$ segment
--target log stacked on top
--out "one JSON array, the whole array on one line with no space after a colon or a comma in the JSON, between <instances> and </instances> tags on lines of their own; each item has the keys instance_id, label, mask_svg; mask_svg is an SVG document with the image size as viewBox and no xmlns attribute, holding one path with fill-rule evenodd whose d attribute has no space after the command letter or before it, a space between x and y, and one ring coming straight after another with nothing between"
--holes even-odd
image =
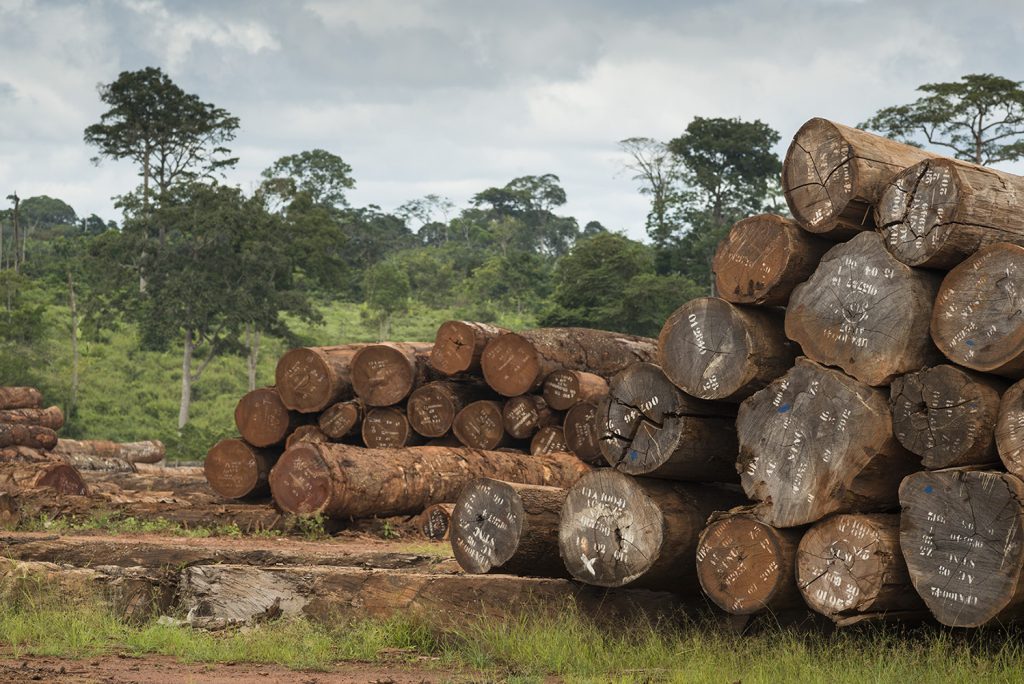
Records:
<instances>
[{"instance_id":1,"label":"log stacked on top","mask_svg":"<svg viewBox=\"0 0 1024 684\"><path fill-rule=\"evenodd\" d=\"M87 486L76 468L63 456L53 452L59 441L57 432L64 424L63 412L56 406L44 408L42 393L35 387L0 387L0 487L6 494L16 494L21 491L37 489L50 489L60 494L83 495L88 493Z\"/></svg>"}]
</instances>

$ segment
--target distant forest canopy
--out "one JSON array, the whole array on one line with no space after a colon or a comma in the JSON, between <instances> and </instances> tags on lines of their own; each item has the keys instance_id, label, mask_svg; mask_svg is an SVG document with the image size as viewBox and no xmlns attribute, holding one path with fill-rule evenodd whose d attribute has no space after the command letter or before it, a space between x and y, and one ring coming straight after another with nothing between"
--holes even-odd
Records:
<instances>
[{"instance_id":1,"label":"distant forest canopy","mask_svg":"<svg viewBox=\"0 0 1024 684\"><path fill-rule=\"evenodd\" d=\"M337 151L315 149L286 154L265 170L251 195L223 183L223 173L237 163L230 146L242 123L232 114L181 89L162 70L152 67L122 74L98 90L106 112L83 132L96 164L132 164L140 181L115 199L120 217L81 216L59 197L10 195L0 218L0 376L5 384L20 382L42 385L66 409L72 433L119 438L140 436L134 426L116 427L107 414L121 410L110 397L104 403L104 424L115 434L93 435L86 416L99 420L98 408L85 406L88 358L114 343L126 368L141 359L164 366L177 389L177 421L166 408L166 386L152 389L163 398L158 413L140 418L138 406L122 409L126 421L159 426L165 439L189 425L193 403L228 405L238 388L203 386L208 368L236 367L242 388L270 381L267 354L290 345L393 338L404 320L454 316L485 321L596 327L655 336L667 315L682 302L710 292L710 264L716 244L734 222L752 213L786 211L779 186L778 132L762 121L696 117L671 141L632 136L617 143L635 186L650 200L645 243L561 213L568 198L557 174L545 173L516 177L499 187L482 188L462 207L437 194L413 199L393 209L351 206L348 197L358 175ZM985 74L953 84L927 84L918 103L883 109L865 126L913 143L925 142L999 161L1024 155L1021 84ZM341 305L359 313L356 327L311 336L310 330L330 330ZM990 125L955 126L973 108L985 107Z\"/></svg>"}]
</instances>

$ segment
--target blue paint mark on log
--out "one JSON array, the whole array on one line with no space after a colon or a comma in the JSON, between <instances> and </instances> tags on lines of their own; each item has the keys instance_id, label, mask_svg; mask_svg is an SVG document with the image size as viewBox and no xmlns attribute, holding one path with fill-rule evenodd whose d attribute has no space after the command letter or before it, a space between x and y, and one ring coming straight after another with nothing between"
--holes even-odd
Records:
<instances>
[{"instance_id":1,"label":"blue paint mark on log","mask_svg":"<svg viewBox=\"0 0 1024 684\"><path fill-rule=\"evenodd\" d=\"M929 494L933 492L934 491L932 485L928 485L924 487L924 492Z\"/></svg>"},{"instance_id":2,"label":"blue paint mark on log","mask_svg":"<svg viewBox=\"0 0 1024 684\"><path fill-rule=\"evenodd\" d=\"M634 461L638 460L639 455L637 451L635 450L630 450L630 451L629 455L631 460Z\"/></svg>"},{"instance_id":3,"label":"blue paint mark on log","mask_svg":"<svg viewBox=\"0 0 1024 684\"><path fill-rule=\"evenodd\" d=\"M970 347L976 346L975 345L975 341L970 339L966 340L965 339L965 344Z\"/></svg>"},{"instance_id":4,"label":"blue paint mark on log","mask_svg":"<svg viewBox=\"0 0 1024 684\"><path fill-rule=\"evenodd\" d=\"M784 404L777 409L777 412L781 414L781 413L785 413L789 411L791 409L791 405L787 403L788 404Z\"/></svg>"}]
</instances>

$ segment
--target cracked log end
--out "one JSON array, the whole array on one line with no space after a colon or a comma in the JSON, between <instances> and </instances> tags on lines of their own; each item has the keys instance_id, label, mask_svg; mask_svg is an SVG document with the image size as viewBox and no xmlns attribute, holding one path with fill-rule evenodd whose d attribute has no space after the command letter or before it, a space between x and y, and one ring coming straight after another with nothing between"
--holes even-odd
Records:
<instances>
[{"instance_id":1,"label":"cracked log end","mask_svg":"<svg viewBox=\"0 0 1024 684\"><path fill-rule=\"evenodd\" d=\"M541 363L536 350L532 343L518 334L507 333L489 342L480 359L484 377L488 385L503 396L512 397L528 393L536 387L541 373Z\"/></svg>"},{"instance_id":2,"label":"cracked log end","mask_svg":"<svg viewBox=\"0 0 1024 684\"><path fill-rule=\"evenodd\" d=\"M241 436L253 446L266 447L282 443L296 425L292 414L284 404L276 388L267 387L254 390L243 395L236 406L234 414L236 426Z\"/></svg>"},{"instance_id":3,"label":"cracked log end","mask_svg":"<svg viewBox=\"0 0 1024 684\"><path fill-rule=\"evenodd\" d=\"M438 371L446 375L453 375L469 372L478 368L480 355L486 335L498 330L492 327L465 321L450 320L439 325L430 358L430 365Z\"/></svg>"},{"instance_id":4,"label":"cracked log end","mask_svg":"<svg viewBox=\"0 0 1024 684\"><path fill-rule=\"evenodd\" d=\"M269 481L274 500L283 511L297 515L314 515L324 512L328 506L335 486L332 480L332 469L320 453L316 445L301 443L284 452L270 473Z\"/></svg>"},{"instance_id":5,"label":"cracked log end","mask_svg":"<svg viewBox=\"0 0 1024 684\"><path fill-rule=\"evenodd\" d=\"M204 462L204 472L210 486L217 494L226 498L235 499L266 494L268 490L267 479L277 455L269 450L255 448L241 439L224 439L215 444L209 451Z\"/></svg>"},{"instance_id":6,"label":"cracked log end","mask_svg":"<svg viewBox=\"0 0 1024 684\"><path fill-rule=\"evenodd\" d=\"M944 248L958 214L960 195L960 184L954 163L950 160L933 159L918 163L896 175L886 189L875 210L876 223L883 236L887 249L900 261L911 266L950 267L962 259L958 257L951 261Z\"/></svg>"},{"instance_id":7,"label":"cracked log end","mask_svg":"<svg viewBox=\"0 0 1024 684\"><path fill-rule=\"evenodd\" d=\"M849 214L866 214L867 225L860 229L870 229L870 214L855 199L858 182L856 165L852 164L854 150L836 125L824 119L814 118L805 123L795 135L785 157L782 174L784 193L793 216L809 232L826 234L837 228Z\"/></svg>"}]
</instances>

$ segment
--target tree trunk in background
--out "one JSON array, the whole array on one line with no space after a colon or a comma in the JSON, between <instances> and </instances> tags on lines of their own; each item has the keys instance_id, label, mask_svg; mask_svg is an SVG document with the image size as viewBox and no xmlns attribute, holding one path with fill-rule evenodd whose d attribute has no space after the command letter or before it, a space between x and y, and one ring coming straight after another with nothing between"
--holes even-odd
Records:
<instances>
[{"instance_id":1,"label":"tree trunk in background","mask_svg":"<svg viewBox=\"0 0 1024 684\"><path fill-rule=\"evenodd\" d=\"M248 390L251 392L256 389L258 361L259 357L260 331L256 329L254 323L248 323L246 327L246 335L248 352L247 357Z\"/></svg>"},{"instance_id":2,"label":"tree trunk in background","mask_svg":"<svg viewBox=\"0 0 1024 684\"><path fill-rule=\"evenodd\" d=\"M79 381L79 373L80 355L78 343L79 339L79 324L76 298L72 273L68 269L68 297L71 320L70 328L72 353L72 368L70 394L66 414L69 419L73 419L77 404Z\"/></svg>"},{"instance_id":3,"label":"tree trunk in background","mask_svg":"<svg viewBox=\"0 0 1024 684\"><path fill-rule=\"evenodd\" d=\"M183 350L181 392L179 405L178 428L180 431L187 424L189 417L191 398L192 376L192 363L194 350L193 331L189 329L185 333Z\"/></svg>"}]
</instances>

